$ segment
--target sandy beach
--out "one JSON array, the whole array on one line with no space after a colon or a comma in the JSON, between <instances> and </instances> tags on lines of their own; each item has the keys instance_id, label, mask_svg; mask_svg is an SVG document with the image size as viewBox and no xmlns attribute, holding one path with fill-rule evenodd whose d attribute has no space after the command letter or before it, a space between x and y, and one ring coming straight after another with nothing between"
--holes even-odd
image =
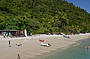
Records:
<instances>
[{"instance_id":1,"label":"sandy beach","mask_svg":"<svg viewBox=\"0 0 90 59\"><path fill-rule=\"evenodd\" d=\"M49 52L47 53L54 51L58 50L56 49L67 47L75 43L80 40L87 39L85 38L90 38L90 33L85 33L87 34L81 34L69 35L70 38L65 38L61 35L48 35L42 34L36 35L25 37L9 38L10 37L6 38L2 38L4 37L0 36L0 59L17 59L17 58L18 52L21 58L22 59L36 59L37 55L38 56L44 55L42 54ZM49 43L52 45L49 47L45 47L40 45L40 41L38 40L45 40L45 43ZM9 45L8 41L11 40L11 47L9 47ZM23 44L21 46L17 46L16 44Z\"/></svg>"}]
</instances>

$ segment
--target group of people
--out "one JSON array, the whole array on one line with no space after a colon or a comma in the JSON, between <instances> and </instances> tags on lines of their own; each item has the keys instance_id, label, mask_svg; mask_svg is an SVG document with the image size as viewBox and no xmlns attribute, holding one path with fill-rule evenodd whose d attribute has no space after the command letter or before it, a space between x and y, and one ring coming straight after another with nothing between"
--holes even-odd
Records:
<instances>
[{"instance_id":1,"label":"group of people","mask_svg":"<svg viewBox=\"0 0 90 59\"><path fill-rule=\"evenodd\" d=\"M9 40L9 47L11 47L11 40ZM22 44L16 44L16 46L22 46Z\"/></svg>"},{"instance_id":2,"label":"group of people","mask_svg":"<svg viewBox=\"0 0 90 59\"><path fill-rule=\"evenodd\" d=\"M9 42L9 47L11 47L11 40L9 40L9 41L8 44ZM21 59L21 58L19 54L19 52L17 58L17 59ZM17 46L21 46L23 44L16 44Z\"/></svg>"}]
</instances>

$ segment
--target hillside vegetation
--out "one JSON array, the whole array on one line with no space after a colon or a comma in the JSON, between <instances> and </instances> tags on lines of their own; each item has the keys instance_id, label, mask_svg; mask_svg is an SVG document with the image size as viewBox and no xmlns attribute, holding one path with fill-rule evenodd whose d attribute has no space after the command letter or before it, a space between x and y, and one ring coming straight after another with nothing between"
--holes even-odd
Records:
<instances>
[{"instance_id":1,"label":"hillside vegetation","mask_svg":"<svg viewBox=\"0 0 90 59\"><path fill-rule=\"evenodd\" d=\"M68 1L58 0L0 0L0 30L16 29L21 30L25 29L26 28L28 32L28 34L32 32L33 33L51 33L58 34L62 32L67 33L65 34L74 33L78 33L82 32L80 33L90 32L90 14L85 11L86 10L79 8L81 7L77 7L71 3L66 2Z\"/></svg>"}]
</instances>

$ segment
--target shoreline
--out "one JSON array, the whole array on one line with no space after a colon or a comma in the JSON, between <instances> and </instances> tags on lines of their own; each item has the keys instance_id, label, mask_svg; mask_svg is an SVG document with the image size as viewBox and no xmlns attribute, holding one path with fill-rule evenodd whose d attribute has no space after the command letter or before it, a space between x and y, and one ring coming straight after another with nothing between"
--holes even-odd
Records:
<instances>
[{"instance_id":1,"label":"shoreline","mask_svg":"<svg viewBox=\"0 0 90 59\"><path fill-rule=\"evenodd\" d=\"M75 42L69 45L59 48L55 49L57 50L51 50L53 51L43 53L40 55L38 55L31 59L46 59L44 58L50 56L59 52L62 52L67 49L73 46L78 46L80 44L77 44L81 42L79 41L85 40L90 38L85 38L87 39L82 39Z\"/></svg>"},{"instance_id":2,"label":"shoreline","mask_svg":"<svg viewBox=\"0 0 90 59\"><path fill-rule=\"evenodd\" d=\"M0 59L7 59L5 58L10 59L15 59L17 56L17 46L15 45L18 43L22 43L22 47L20 47L18 48L20 51L19 52L20 56L24 59L37 59L38 58L39 59L44 56L48 56L49 54L53 54L57 52L58 51L63 51L63 50L68 48L73 44L77 43L78 41L83 40L89 38L90 38L90 32L89 34L85 34L81 35L82 34L78 35L70 35L69 34L70 38L65 38L61 35L38 35L25 37L21 37L17 38L19 37L16 38L5 38L2 40L0 40L0 45L1 43L0 47L1 49L0 53L1 51L0 55ZM45 43L49 43L48 42L53 46L47 47L40 46L39 38L40 39L46 40L45 41ZM13 47L8 47L8 40L10 39L11 41L11 46ZM5 51L7 53L2 53Z\"/></svg>"},{"instance_id":3,"label":"shoreline","mask_svg":"<svg viewBox=\"0 0 90 59\"><path fill-rule=\"evenodd\" d=\"M42 55L38 55L31 59L45 59L45 57L52 55L58 52L61 52L69 48L70 47L72 46L70 44L69 46L58 48L55 50L53 50L49 52L42 53Z\"/></svg>"},{"instance_id":4,"label":"shoreline","mask_svg":"<svg viewBox=\"0 0 90 59\"><path fill-rule=\"evenodd\" d=\"M50 59L47 57L51 57L52 59L53 56L61 53L63 54L63 52L68 50L71 51L68 49L74 49L71 47L76 47L80 45L81 45L81 44L83 40L80 40L75 43L68 46L66 47L68 48L64 47L63 49L63 47L60 49L56 49L56 51L53 51L48 54L47 52L48 55L46 55L42 58L40 58L40 55L38 59L48 59L46 58ZM85 40L89 40L90 38L86 38L88 39L83 39ZM41 56L43 56L42 54ZM36 57L35 59L37 59ZM58 55L58 56L59 56L60 55ZM57 57L56 56L56 58L57 58Z\"/></svg>"},{"instance_id":5,"label":"shoreline","mask_svg":"<svg viewBox=\"0 0 90 59\"><path fill-rule=\"evenodd\" d=\"M45 59L45 57L52 55L58 52L62 52L67 49L73 46L73 45L78 46L76 44L80 43L80 41L85 40L90 38L90 34L89 36L85 38L85 36L82 40L81 38L77 40L75 40L72 44L59 48L58 48L55 50L53 50L49 52L42 53L42 55L38 55L31 59Z\"/></svg>"}]
</instances>

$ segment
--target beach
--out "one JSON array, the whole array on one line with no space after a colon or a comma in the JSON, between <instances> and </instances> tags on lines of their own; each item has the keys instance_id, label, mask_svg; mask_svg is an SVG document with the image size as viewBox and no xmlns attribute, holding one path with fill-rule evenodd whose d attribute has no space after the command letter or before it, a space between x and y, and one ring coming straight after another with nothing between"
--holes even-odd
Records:
<instances>
[{"instance_id":1,"label":"beach","mask_svg":"<svg viewBox=\"0 0 90 59\"><path fill-rule=\"evenodd\" d=\"M76 42L84 39L90 38L90 33L85 33L87 34L81 34L69 35L70 38L65 38L61 35L51 35L41 34L25 37L16 37L12 38L8 37L4 38L1 36L0 37L0 59L17 59L17 55L19 54L21 58L22 59L37 59L38 56L41 56L45 54L45 53L49 53L54 51L54 53L57 49L61 50L59 49L62 48L68 47L75 43L78 43ZM52 45L49 47L41 46L40 43L39 39L40 40L45 40L45 43L49 43ZM9 39L11 42L11 47L9 47L9 42L8 44ZM23 44L21 46L17 46L16 44Z\"/></svg>"}]
</instances>

